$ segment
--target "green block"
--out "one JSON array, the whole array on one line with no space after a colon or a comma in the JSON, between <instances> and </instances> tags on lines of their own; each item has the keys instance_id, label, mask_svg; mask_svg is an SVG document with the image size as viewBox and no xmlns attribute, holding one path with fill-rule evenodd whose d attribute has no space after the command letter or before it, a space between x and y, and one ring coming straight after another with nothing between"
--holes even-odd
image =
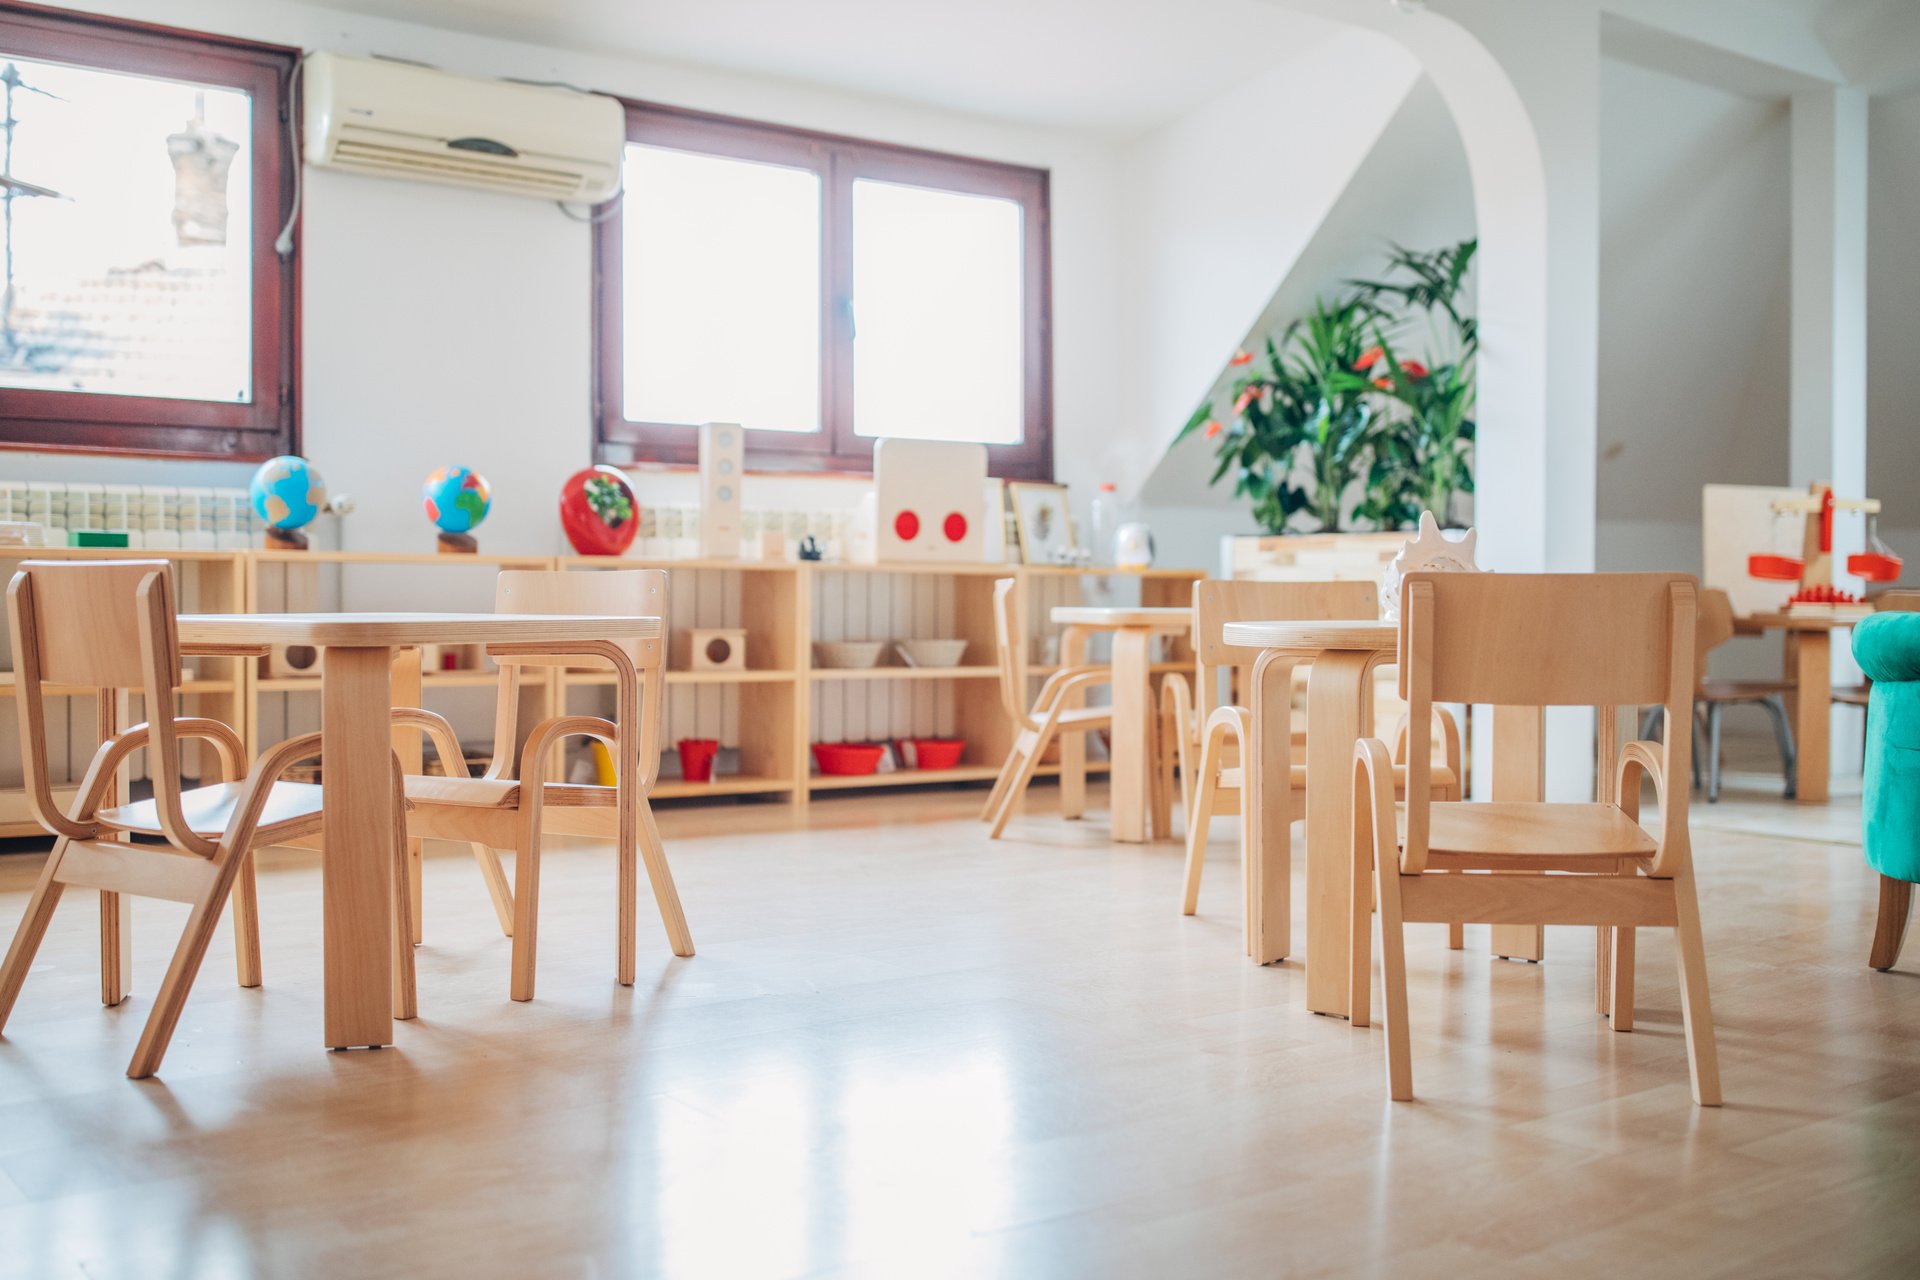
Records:
<instances>
[{"instance_id":1,"label":"green block","mask_svg":"<svg viewBox=\"0 0 1920 1280\"><path fill-rule=\"evenodd\" d=\"M82 530L69 532L69 544L74 547L125 548L130 545L129 536L126 532L117 532Z\"/></svg>"}]
</instances>

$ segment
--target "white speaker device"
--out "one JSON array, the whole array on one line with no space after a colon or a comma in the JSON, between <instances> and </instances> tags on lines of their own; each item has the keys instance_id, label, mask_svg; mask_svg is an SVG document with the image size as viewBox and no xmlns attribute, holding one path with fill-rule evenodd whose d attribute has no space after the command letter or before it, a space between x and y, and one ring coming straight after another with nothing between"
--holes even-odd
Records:
<instances>
[{"instance_id":1,"label":"white speaker device","mask_svg":"<svg viewBox=\"0 0 1920 1280\"><path fill-rule=\"evenodd\" d=\"M985 559L983 496L987 479L987 455L985 445L890 438L877 441L874 451L874 487L871 547L875 561L926 561L979 562Z\"/></svg>"},{"instance_id":2,"label":"white speaker device","mask_svg":"<svg viewBox=\"0 0 1920 1280\"><path fill-rule=\"evenodd\" d=\"M744 468L744 431L738 424L706 423L699 428L699 467L702 499L700 509L699 550L701 557L734 559L740 557L742 533L742 484Z\"/></svg>"}]
</instances>

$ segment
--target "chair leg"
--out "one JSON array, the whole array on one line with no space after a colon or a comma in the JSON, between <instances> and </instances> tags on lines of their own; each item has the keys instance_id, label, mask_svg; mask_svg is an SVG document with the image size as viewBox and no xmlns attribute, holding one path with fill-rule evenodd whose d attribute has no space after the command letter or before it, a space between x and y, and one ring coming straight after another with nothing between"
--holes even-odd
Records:
<instances>
[{"instance_id":1,"label":"chair leg","mask_svg":"<svg viewBox=\"0 0 1920 1280\"><path fill-rule=\"evenodd\" d=\"M479 866L503 936L511 938L513 931L513 892L497 850L481 842L470 842L470 848Z\"/></svg>"},{"instance_id":2,"label":"chair leg","mask_svg":"<svg viewBox=\"0 0 1920 1280\"><path fill-rule=\"evenodd\" d=\"M1628 927L1617 927L1607 931L1611 936L1609 1014L1611 1028L1617 1032L1630 1032L1633 1028L1635 1001L1636 930Z\"/></svg>"},{"instance_id":3,"label":"chair leg","mask_svg":"<svg viewBox=\"0 0 1920 1280\"><path fill-rule=\"evenodd\" d=\"M117 892L101 890L99 896L101 1003L111 1008L123 1002L129 992L132 965L130 904Z\"/></svg>"},{"instance_id":4,"label":"chair leg","mask_svg":"<svg viewBox=\"0 0 1920 1280\"><path fill-rule=\"evenodd\" d=\"M418 944L420 841L408 839L403 775L397 761L393 781L394 842L393 855L394 900L392 943L394 950L392 983L395 1018L410 1021L417 1016L417 985L415 948Z\"/></svg>"},{"instance_id":5,"label":"chair leg","mask_svg":"<svg viewBox=\"0 0 1920 1280\"><path fill-rule=\"evenodd\" d=\"M42 871L0 970L0 1032L4 1028L64 888L55 876L68 843L63 837L57 841Z\"/></svg>"},{"instance_id":6,"label":"chair leg","mask_svg":"<svg viewBox=\"0 0 1920 1280\"><path fill-rule=\"evenodd\" d=\"M1383 997L1390 1097L1395 1101L1410 1101L1414 1098L1411 1068L1404 946L1404 927L1398 867L1389 866L1377 870L1383 977Z\"/></svg>"},{"instance_id":7,"label":"chair leg","mask_svg":"<svg viewBox=\"0 0 1920 1280\"><path fill-rule=\"evenodd\" d=\"M513 891L514 917L511 945L510 999L523 1002L531 1000L534 994L537 939L540 845L540 832L537 820L524 826L515 859Z\"/></svg>"},{"instance_id":8,"label":"chair leg","mask_svg":"<svg viewBox=\"0 0 1920 1280\"><path fill-rule=\"evenodd\" d=\"M999 806L1019 769L1023 759L1020 742L1018 738L1009 752L981 811L979 821L990 822L995 816Z\"/></svg>"},{"instance_id":9,"label":"chair leg","mask_svg":"<svg viewBox=\"0 0 1920 1280\"><path fill-rule=\"evenodd\" d=\"M1702 748L1705 744L1701 741L1702 735L1700 731L1700 710L1696 707L1693 714L1693 789L1697 792L1700 788L1700 770L1707 753Z\"/></svg>"},{"instance_id":10,"label":"chair leg","mask_svg":"<svg viewBox=\"0 0 1920 1280\"><path fill-rule=\"evenodd\" d=\"M639 829L640 851L673 953L683 958L695 955L694 945L666 858L664 845L649 805L642 799Z\"/></svg>"},{"instance_id":11,"label":"chair leg","mask_svg":"<svg viewBox=\"0 0 1920 1280\"><path fill-rule=\"evenodd\" d=\"M1880 879L1879 905L1875 933L1870 952L1869 964L1872 969L1883 971L1891 969L1899 958L1910 914L1914 885L1910 882L1882 875ZM0 1019L4 1019L4 1005L0 1005Z\"/></svg>"},{"instance_id":12,"label":"chair leg","mask_svg":"<svg viewBox=\"0 0 1920 1280\"><path fill-rule=\"evenodd\" d=\"M237 875L246 860L245 852L235 852L232 845L223 844L215 855L216 877L205 895L193 907L126 1072L131 1079L149 1078L160 1066Z\"/></svg>"},{"instance_id":13,"label":"chair leg","mask_svg":"<svg viewBox=\"0 0 1920 1280\"><path fill-rule=\"evenodd\" d=\"M1037 735L1028 753L1022 760L1018 772L1011 781L990 829L990 839L1000 838L1013 813L1018 806L1037 770L1038 764L1054 734L1051 723L1047 723Z\"/></svg>"},{"instance_id":14,"label":"chair leg","mask_svg":"<svg viewBox=\"0 0 1920 1280\"><path fill-rule=\"evenodd\" d=\"M1612 928L1600 925L1595 932L1596 942L1595 965L1595 1002L1596 1012L1603 1017L1611 1016L1612 978L1611 972L1612 960Z\"/></svg>"},{"instance_id":15,"label":"chair leg","mask_svg":"<svg viewBox=\"0 0 1920 1280\"><path fill-rule=\"evenodd\" d=\"M236 949L236 966L239 985L244 988L258 988L263 981L259 926L258 892L256 870L257 854L251 850L243 855L232 892L232 910Z\"/></svg>"},{"instance_id":16,"label":"chair leg","mask_svg":"<svg viewBox=\"0 0 1920 1280\"><path fill-rule=\"evenodd\" d=\"M418 837L406 840L406 859L409 881L409 900L411 904L409 915L409 941L416 947L424 942L424 841Z\"/></svg>"},{"instance_id":17,"label":"chair leg","mask_svg":"<svg viewBox=\"0 0 1920 1280\"><path fill-rule=\"evenodd\" d=\"M1182 914L1195 915L1212 813L1217 795L1223 738L1209 733L1203 740L1193 786L1193 802L1188 814L1187 845L1182 904Z\"/></svg>"},{"instance_id":18,"label":"chair leg","mask_svg":"<svg viewBox=\"0 0 1920 1280\"><path fill-rule=\"evenodd\" d=\"M1784 783L1784 798L1793 800L1796 796L1797 781L1797 750L1790 721L1787 715L1783 699L1778 695L1772 695L1760 701L1772 722L1781 758Z\"/></svg>"},{"instance_id":19,"label":"chair leg","mask_svg":"<svg viewBox=\"0 0 1920 1280\"><path fill-rule=\"evenodd\" d=\"M1709 803L1717 803L1720 794L1721 774L1721 734L1724 705L1716 702L1709 704L1707 712L1708 728L1708 749L1707 768L1708 772L1707 799Z\"/></svg>"},{"instance_id":20,"label":"chair leg","mask_svg":"<svg viewBox=\"0 0 1920 1280\"><path fill-rule=\"evenodd\" d=\"M1711 1014L1704 945L1692 868L1684 865L1672 879L1676 910L1675 940L1679 971L1682 1007L1694 1099L1699 1106L1719 1106L1722 1102L1714 1028Z\"/></svg>"}]
</instances>

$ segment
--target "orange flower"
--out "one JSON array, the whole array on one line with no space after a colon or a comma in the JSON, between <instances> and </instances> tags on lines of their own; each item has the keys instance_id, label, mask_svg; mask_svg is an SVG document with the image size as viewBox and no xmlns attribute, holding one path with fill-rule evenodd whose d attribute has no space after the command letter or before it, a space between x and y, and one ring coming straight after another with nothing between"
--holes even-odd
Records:
<instances>
[{"instance_id":1,"label":"orange flower","mask_svg":"<svg viewBox=\"0 0 1920 1280\"><path fill-rule=\"evenodd\" d=\"M1372 385L1376 388L1384 391L1393 389L1393 383L1391 378L1383 376L1372 380Z\"/></svg>"},{"instance_id":2,"label":"orange flower","mask_svg":"<svg viewBox=\"0 0 1920 1280\"><path fill-rule=\"evenodd\" d=\"M1353 370L1357 372L1364 372L1370 369L1382 359L1384 354L1383 349L1377 345L1366 350L1353 365Z\"/></svg>"},{"instance_id":3,"label":"orange flower","mask_svg":"<svg viewBox=\"0 0 1920 1280\"><path fill-rule=\"evenodd\" d=\"M1252 354L1244 350L1239 350L1231 359L1229 363L1230 367L1234 367L1243 366L1251 362L1254 358Z\"/></svg>"},{"instance_id":4,"label":"orange flower","mask_svg":"<svg viewBox=\"0 0 1920 1280\"><path fill-rule=\"evenodd\" d=\"M1429 369L1418 361L1409 360L1401 363L1401 368L1410 379L1420 379L1429 376Z\"/></svg>"},{"instance_id":5,"label":"orange flower","mask_svg":"<svg viewBox=\"0 0 1920 1280\"><path fill-rule=\"evenodd\" d=\"M1216 419L1211 419L1207 421L1204 430L1204 438L1211 439L1217 436L1223 429L1223 424Z\"/></svg>"},{"instance_id":6,"label":"orange flower","mask_svg":"<svg viewBox=\"0 0 1920 1280\"><path fill-rule=\"evenodd\" d=\"M1258 386L1249 386L1241 392L1234 405L1234 413L1238 415L1243 414L1258 394Z\"/></svg>"}]
</instances>

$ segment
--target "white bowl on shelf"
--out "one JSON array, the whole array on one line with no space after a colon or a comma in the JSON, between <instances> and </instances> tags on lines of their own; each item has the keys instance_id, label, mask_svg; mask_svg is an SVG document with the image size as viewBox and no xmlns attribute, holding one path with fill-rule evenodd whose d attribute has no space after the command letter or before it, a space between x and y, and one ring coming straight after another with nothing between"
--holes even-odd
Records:
<instances>
[{"instance_id":1,"label":"white bowl on shelf","mask_svg":"<svg viewBox=\"0 0 1920 1280\"><path fill-rule=\"evenodd\" d=\"M813 646L815 666L825 669L864 669L876 666L886 645L880 641L852 641L822 642L816 641Z\"/></svg>"},{"instance_id":2,"label":"white bowl on shelf","mask_svg":"<svg viewBox=\"0 0 1920 1280\"><path fill-rule=\"evenodd\" d=\"M969 641L964 639L934 638L895 641L895 649L906 666L918 668L949 668L962 666Z\"/></svg>"}]
</instances>

